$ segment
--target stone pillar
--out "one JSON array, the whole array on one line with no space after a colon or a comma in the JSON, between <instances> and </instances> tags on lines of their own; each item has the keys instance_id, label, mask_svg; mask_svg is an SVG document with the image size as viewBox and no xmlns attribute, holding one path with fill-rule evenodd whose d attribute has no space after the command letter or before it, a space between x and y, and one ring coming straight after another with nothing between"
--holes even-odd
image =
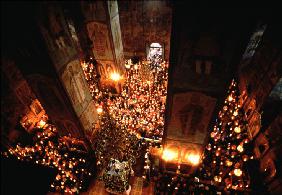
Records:
<instances>
[{"instance_id":1,"label":"stone pillar","mask_svg":"<svg viewBox=\"0 0 282 195\"><path fill-rule=\"evenodd\" d=\"M110 76L112 72L116 72L120 74L124 73L123 60L123 49L121 35L118 10L118 6L116 1L112 1L104 2L106 1L85 2L81 2L82 12L85 18L85 22L89 39L92 41L93 46L92 51L94 56L98 63L98 69L101 76L101 84L102 88L104 88L111 85L112 82Z\"/></svg>"},{"instance_id":2,"label":"stone pillar","mask_svg":"<svg viewBox=\"0 0 282 195\"><path fill-rule=\"evenodd\" d=\"M68 95L77 116L84 129L86 135L91 135L93 126L96 122L98 118L94 102L90 93L88 85L84 77L83 70L80 63L82 50L79 41L76 30L71 19L65 13L63 9L58 2L46 2L41 4L41 11L39 14L39 26L47 46L49 54L64 88Z\"/></svg>"}]
</instances>

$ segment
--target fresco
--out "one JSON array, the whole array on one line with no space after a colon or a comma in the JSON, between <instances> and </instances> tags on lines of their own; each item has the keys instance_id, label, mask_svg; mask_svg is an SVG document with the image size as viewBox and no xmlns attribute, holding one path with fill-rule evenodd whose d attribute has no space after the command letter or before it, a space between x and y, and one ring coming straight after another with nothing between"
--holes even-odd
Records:
<instances>
[{"instance_id":1,"label":"fresco","mask_svg":"<svg viewBox=\"0 0 282 195\"><path fill-rule=\"evenodd\" d=\"M255 137L258 133L260 131L261 125L261 114L259 113L260 112L254 111L252 115L250 120L249 121L248 128L251 138Z\"/></svg>"},{"instance_id":2,"label":"fresco","mask_svg":"<svg viewBox=\"0 0 282 195\"><path fill-rule=\"evenodd\" d=\"M96 59L99 60L113 60L113 55L111 50L111 46L109 37L109 33L107 25L102 23L96 22L89 22L87 25L88 35L91 40L92 40L93 44L93 53Z\"/></svg>"},{"instance_id":3,"label":"fresco","mask_svg":"<svg viewBox=\"0 0 282 195\"><path fill-rule=\"evenodd\" d=\"M173 76L174 83L172 87L185 90L198 90L207 92L210 91L224 91L224 86L222 81L225 80L228 74L226 74L226 64L219 58L220 54L221 47L216 38L216 36L211 33L203 33L196 38L182 37L183 41L179 45L177 49L179 53Z\"/></svg>"},{"instance_id":4,"label":"fresco","mask_svg":"<svg viewBox=\"0 0 282 195\"><path fill-rule=\"evenodd\" d=\"M111 73L116 72L120 72L115 65L113 61L103 61L99 60L97 65L98 71L101 76L100 83L102 88L106 88L104 87L110 88L114 88L114 83L110 78Z\"/></svg>"},{"instance_id":5,"label":"fresco","mask_svg":"<svg viewBox=\"0 0 282 195\"><path fill-rule=\"evenodd\" d=\"M78 60L74 60L68 64L61 77L67 92L70 98L77 115L78 116L80 116L88 104L91 99L91 96L86 82L83 73L82 69Z\"/></svg>"},{"instance_id":6,"label":"fresco","mask_svg":"<svg viewBox=\"0 0 282 195\"><path fill-rule=\"evenodd\" d=\"M70 34L69 29L67 25L61 9L56 6L52 4L46 4L46 6L42 8L42 13L39 24L40 29L42 34L44 38L52 60L57 70L60 71L69 60L74 57L77 53L76 47Z\"/></svg>"},{"instance_id":7,"label":"fresco","mask_svg":"<svg viewBox=\"0 0 282 195\"><path fill-rule=\"evenodd\" d=\"M197 92L188 92L184 93L175 94L173 98L173 102L171 114L171 118L168 125L167 134L167 138L177 140L199 144L203 144L206 137L208 124L209 124L216 102L216 99L205 95L205 94Z\"/></svg>"},{"instance_id":8,"label":"fresco","mask_svg":"<svg viewBox=\"0 0 282 195\"><path fill-rule=\"evenodd\" d=\"M110 75L113 71L114 72L118 71L115 66L113 62L114 61L100 61L102 60L98 61L98 65L97 66L99 74L100 72L101 77L101 81L104 82L106 81L104 80L108 80L110 79Z\"/></svg>"},{"instance_id":9,"label":"fresco","mask_svg":"<svg viewBox=\"0 0 282 195\"><path fill-rule=\"evenodd\" d=\"M80 120L83 126L86 131L86 133L89 132L91 133L93 128L93 126L96 122L98 118L98 115L96 111L96 108L93 101L90 101L87 107L81 115L80 118Z\"/></svg>"}]
</instances>

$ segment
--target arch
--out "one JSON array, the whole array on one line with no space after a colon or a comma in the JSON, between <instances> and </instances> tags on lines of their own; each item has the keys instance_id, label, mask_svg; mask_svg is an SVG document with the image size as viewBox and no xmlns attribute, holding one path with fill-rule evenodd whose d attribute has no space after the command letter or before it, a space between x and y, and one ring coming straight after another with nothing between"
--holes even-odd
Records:
<instances>
[{"instance_id":1,"label":"arch","mask_svg":"<svg viewBox=\"0 0 282 195\"><path fill-rule=\"evenodd\" d=\"M67 115L66 105L64 99L63 101L62 94L61 94L56 86L56 81L49 77L37 74L34 74L27 77L28 82L34 91L35 94L39 100L42 104L43 107L46 111L48 115L58 118L62 118Z\"/></svg>"}]
</instances>

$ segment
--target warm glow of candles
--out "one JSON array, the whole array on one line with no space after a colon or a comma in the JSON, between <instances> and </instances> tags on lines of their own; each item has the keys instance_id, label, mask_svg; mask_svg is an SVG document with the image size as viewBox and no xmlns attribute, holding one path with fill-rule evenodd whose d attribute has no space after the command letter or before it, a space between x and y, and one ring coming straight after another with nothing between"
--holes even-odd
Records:
<instances>
[{"instance_id":1,"label":"warm glow of candles","mask_svg":"<svg viewBox=\"0 0 282 195\"><path fill-rule=\"evenodd\" d=\"M45 126L46 122L42 120L40 120L39 123L39 127L42 128Z\"/></svg>"},{"instance_id":2,"label":"warm glow of candles","mask_svg":"<svg viewBox=\"0 0 282 195\"><path fill-rule=\"evenodd\" d=\"M237 149L239 152L243 152L244 150L243 146L242 145L238 145L237 148Z\"/></svg>"},{"instance_id":3,"label":"warm glow of candles","mask_svg":"<svg viewBox=\"0 0 282 195\"><path fill-rule=\"evenodd\" d=\"M174 160L177 158L177 153L171 150L167 149L166 148L163 152L162 157L165 161L169 161Z\"/></svg>"},{"instance_id":4,"label":"warm glow of candles","mask_svg":"<svg viewBox=\"0 0 282 195\"><path fill-rule=\"evenodd\" d=\"M98 107L97 109L97 113L100 114L104 111L103 110L102 107Z\"/></svg>"},{"instance_id":5,"label":"warm glow of candles","mask_svg":"<svg viewBox=\"0 0 282 195\"><path fill-rule=\"evenodd\" d=\"M121 79L121 75L119 73L113 72L112 74L111 72L110 78L114 81L119 81Z\"/></svg>"},{"instance_id":6,"label":"warm glow of candles","mask_svg":"<svg viewBox=\"0 0 282 195\"><path fill-rule=\"evenodd\" d=\"M234 169L234 175L238 176L238 177L242 175L242 170L240 169Z\"/></svg>"},{"instance_id":7,"label":"warm glow of candles","mask_svg":"<svg viewBox=\"0 0 282 195\"><path fill-rule=\"evenodd\" d=\"M241 132L241 128L237 126L237 127L234 128L234 130L236 133L240 133Z\"/></svg>"},{"instance_id":8,"label":"warm glow of candles","mask_svg":"<svg viewBox=\"0 0 282 195\"><path fill-rule=\"evenodd\" d=\"M196 165L198 165L200 161L200 155L198 154L189 154L188 156L188 160L191 164Z\"/></svg>"}]
</instances>

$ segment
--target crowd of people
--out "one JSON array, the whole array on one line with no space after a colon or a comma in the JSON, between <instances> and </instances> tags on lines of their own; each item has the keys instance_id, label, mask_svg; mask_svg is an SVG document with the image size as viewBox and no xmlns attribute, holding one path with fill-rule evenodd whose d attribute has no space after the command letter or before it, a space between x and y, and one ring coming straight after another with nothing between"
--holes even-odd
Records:
<instances>
[{"instance_id":1,"label":"crowd of people","mask_svg":"<svg viewBox=\"0 0 282 195\"><path fill-rule=\"evenodd\" d=\"M126 77L121 94L113 99L108 99L107 103L110 113L117 123L117 125L130 131L136 133L142 137L146 137L154 139L158 139L162 137L164 125L164 115L167 90L167 72L168 64L165 62L161 62L158 68L150 68L150 63L152 62L146 61L140 62L136 64L132 64L129 59L128 63L128 67L126 70ZM147 72L148 77L144 77L144 68Z\"/></svg>"}]
</instances>

